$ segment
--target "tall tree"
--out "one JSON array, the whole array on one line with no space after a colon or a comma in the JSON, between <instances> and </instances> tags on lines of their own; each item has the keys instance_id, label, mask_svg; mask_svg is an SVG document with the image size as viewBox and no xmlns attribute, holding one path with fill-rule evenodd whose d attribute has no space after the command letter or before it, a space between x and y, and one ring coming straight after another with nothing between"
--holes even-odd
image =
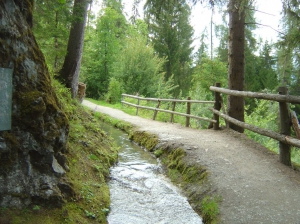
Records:
<instances>
[{"instance_id":1,"label":"tall tree","mask_svg":"<svg viewBox=\"0 0 300 224\"><path fill-rule=\"evenodd\" d=\"M90 1L88 0L75 0L74 2L72 24L69 37L68 43L67 52L59 77L68 88L71 88L71 95L73 99L77 96L78 88L78 83L81 63L82 53L84 41L85 23L86 25L87 13L88 5Z\"/></svg>"},{"instance_id":2,"label":"tall tree","mask_svg":"<svg viewBox=\"0 0 300 224\"><path fill-rule=\"evenodd\" d=\"M216 4L221 3L228 2L229 24L228 47L228 88L233 90L237 90L241 91L244 90L245 74L245 9L252 0L230 0L226 1L218 0L207 0L208 3L213 6ZM244 121L244 99L241 97L232 96L228 96L227 113L232 117L241 121ZM242 132L245 130L229 122L229 127L237 131ZM193 0L193 2L197 2L200 0Z\"/></svg>"},{"instance_id":3,"label":"tall tree","mask_svg":"<svg viewBox=\"0 0 300 224\"><path fill-rule=\"evenodd\" d=\"M277 86L277 81L275 69L275 61L271 54L272 46L267 43L262 44L262 41L259 45L252 31L256 29L256 24L253 7L247 7L245 11L245 52L245 84L244 89L248 91L252 91L257 92L261 91L265 89L272 90ZM226 25L226 21L224 21L223 24L216 26L216 32L220 42L219 46L217 48L217 55L220 60L224 62L228 62L228 36L229 30ZM255 109L256 105L256 101L250 98L246 98L245 101L248 106L247 113L251 113ZM259 55L257 55L257 51L259 50L258 46L262 46Z\"/></svg>"},{"instance_id":4,"label":"tall tree","mask_svg":"<svg viewBox=\"0 0 300 224\"><path fill-rule=\"evenodd\" d=\"M190 65L192 60L191 55L193 49L191 45L193 40L192 37L193 33L193 29L189 23L190 8L189 7L185 0L172 0L166 1L152 0L148 0L145 5L146 20L149 26L149 30L150 38L156 51L160 57L164 57L168 60L165 64L165 69L167 79L174 75L175 84L179 85L179 89L175 91L175 95L178 95L180 90L187 92L190 83L191 75Z\"/></svg>"},{"instance_id":5,"label":"tall tree","mask_svg":"<svg viewBox=\"0 0 300 224\"><path fill-rule=\"evenodd\" d=\"M256 29L254 14L254 10L249 10L247 6L247 10L245 10L245 39L245 47L244 51L245 61L245 89L251 91L257 91L261 89L257 88L253 88L256 84L260 82L260 78L257 74L257 62L258 58L256 55L256 51L258 50L257 46L257 42L253 35L253 30ZM217 25L215 29L217 34L218 39L220 40L219 45L217 48L217 56L220 60L224 62L228 62L228 42L229 30L226 19L223 16L223 24Z\"/></svg>"},{"instance_id":6,"label":"tall tree","mask_svg":"<svg viewBox=\"0 0 300 224\"><path fill-rule=\"evenodd\" d=\"M228 11L229 9L229 23L228 64L228 89L242 91L244 90L245 72L245 22L245 8L244 1L238 0L229 0ZM228 115L240 121L244 121L244 97L230 96L229 94L227 109ZM232 123L228 123L230 128L239 132L244 132L244 129Z\"/></svg>"}]
</instances>

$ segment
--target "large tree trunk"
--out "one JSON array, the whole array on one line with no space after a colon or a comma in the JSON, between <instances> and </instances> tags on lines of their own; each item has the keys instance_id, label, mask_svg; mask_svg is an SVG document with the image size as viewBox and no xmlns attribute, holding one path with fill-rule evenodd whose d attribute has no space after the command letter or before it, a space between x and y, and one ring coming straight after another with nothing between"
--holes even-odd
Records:
<instances>
[{"instance_id":1,"label":"large tree trunk","mask_svg":"<svg viewBox=\"0 0 300 224\"><path fill-rule=\"evenodd\" d=\"M244 31L245 21L245 14L243 2L242 0L230 0L229 5L229 37L228 60L229 65L228 68L228 85L229 89L243 91L244 87L244 69L245 65L244 58L245 35ZM240 121L244 121L244 98L235 96L228 96L228 115ZM244 129L232 123L229 123L229 127L239 132L244 132Z\"/></svg>"},{"instance_id":2,"label":"large tree trunk","mask_svg":"<svg viewBox=\"0 0 300 224\"><path fill-rule=\"evenodd\" d=\"M12 100L12 123L11 130L7 131L0 131L0 203L1 207L16 207L21 208L29 205L32 203L45 203L49 205L60 206L67 195L72 194L71 187L61 179L67 169L66 160L63 154L66 150L66 146L69 127L67 119L65 115L61 110L57 99L52 87L49 74L44 57L37 44L31 29L32 19L33 1L25 0L0 0L0 22L1 26L0 35L0 67L5 68L9 67L13 68L12 83L13 87Z\"/></svg>"},{"instance_id":3,"label":"large tree trunk","mask_svg":"<svg viewBox=\"0 0 300 224\"><path fill-rule=\"evenodd\" d=\"M84 39L84 34L87 15L87 11L89 2L88 0L75 0L73 10L73 20L68 42L67 53L63 66L60 72L60 78L68 88L71 88L71 93L73 99L77 96L78 88L78 82L81 62L82 54Z\"/></svg>"}]
</instances>

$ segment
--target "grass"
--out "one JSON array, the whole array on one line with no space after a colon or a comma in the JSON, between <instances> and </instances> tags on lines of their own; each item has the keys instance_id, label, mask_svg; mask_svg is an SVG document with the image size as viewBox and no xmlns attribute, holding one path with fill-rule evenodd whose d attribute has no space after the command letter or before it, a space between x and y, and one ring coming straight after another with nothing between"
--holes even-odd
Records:
<instances>
[{"instance_id":1,"label":"grass","mask_svg":"<svg viewBox=\"0 0 300 224\"><path fill-rule=\"evenodd\" d=\"M219 212L218 203L222 200L220 199L222 198L218 197L205 196L201 203L202 216L204 224L205 223L213 223L211 224L217 223Z\"/></svg>"},{"instance_id":2,"label":"grass","mask_svg":"<svg viewBox=\"0 0 300 224\"><path fill-rule=\"evenodd\" d=\"M99 123L100 119L86 110L76 101L70 98L68 91L56 91L62 88L54 79L54 87L63 108L69 119L70 125L70 130L66 156L69 162L69 166L70 170L64 178L71 183L76 194L77 195L68 201L60 208L50 208L39 205L32 205L22 210L1 208L0 213L0 223L11 223L13 224L26 223L36 224L41 223L45 224L78 223L107 223L106 218L109 211L110 203L109 189L107 183L109 176L109 168L116 162L118 154L118 149L113 145L113 141L101 130Z\"/></svg>"}]
</instances>

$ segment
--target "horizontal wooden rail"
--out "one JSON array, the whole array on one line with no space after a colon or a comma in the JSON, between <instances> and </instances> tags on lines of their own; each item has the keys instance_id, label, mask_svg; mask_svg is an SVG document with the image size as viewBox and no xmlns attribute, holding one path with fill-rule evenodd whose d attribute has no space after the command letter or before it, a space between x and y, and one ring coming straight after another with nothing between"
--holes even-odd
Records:
<instances>
[{"instance_id":1,"label":"horizontal wooden rail","mask_svg":"<svg viewBox=\"0 0 300 224\"><path fill-rule=\"evenodd\" d=\"M285 102L297 104L300 104L300 97L298 96L285 95L273 94L259 93L255 92L243 91L230 90L223 88L219 88L214 86L210 86L210 90L230 95L244 97L255 98L259 99L270 100L280 102Z\"/></svg>"},{"instance_id":2,"label":"horizontal wooden rail","mask_svg":"<svg viewBox=\"0 0 300 224\"><path fill-rule=\"evenodd\" d=\"M287 144L292 145L296 147L300 147L300 140L292 137L283 135L266 129L263 129L253 125L245 123L235 119L212 108L210 108L211 111L216 114L228 121L235 124L236 125L246 129L252 131L261 135L266 136Z\"/></svg>"},{"instance_id":3,"label":"horizontal wooden rail","mask_svg":"<svg viewBox=\"0 0 300 224\"><path fill-rule=\"evenodd\" d=\"M182 116L188 117L196 119L205 121L209 122L216 123L216 120L211 119L202 117L200 117L188 114L176 112L174 111L167 110L156 108L144 106L134 104L124 101L122 101L120 102L137 108L147 109L150 110L163 112L177 115Z\"/></svg>"},{"instance_id":4,"label":"horizontal wooden rail","mask_svg":"<svg viewBox=\"0 0 300 224\"><path fill-rule=\"evenodd\" d=\"M190 100L186 100L172 99L168 99L152 98L146 98L138 96L126 94L123 94L121 95L126 97L138 99L142 100L153 101L159 102L157 101L166 102L175 102L188 103L186 102L195 103L209 104L213 104L216 102L214 101L206 101Z\"/></svg>"},{"instance_id":5,"label":"horizontal wooden rail","mask_svg":"<svg viewBox=\"0 0 300 224\"><path fill-rule=\"evenodd\" d=\"M279 141L279 156L280 162L286 165L291 166L291 146L294 146L300 148L300 140L296 138L291 137L291 127L292 121L297 135L300 135L297 131L300 132L299 127L298 120L296 120L296 115L290 112L290 109L288 103L296 104L300 104L300 97L296 96L288 95L288 91L287 87L282 86L278 88L278 94L270 94L253 92L230 90L226 89L212 86L211 85L210 90L216 92L239 97L244 97L275 101L279 102L279 115L280 124L279 128L280 134L269 130L263 129L247 123L240 121L229 116L214 109L215 108L209 108L213 113L225 119L225 120L242 128L252 131L261 135L269 137ZM294 120L290 117L294 116Z\"/></svg>"}]
</instances>

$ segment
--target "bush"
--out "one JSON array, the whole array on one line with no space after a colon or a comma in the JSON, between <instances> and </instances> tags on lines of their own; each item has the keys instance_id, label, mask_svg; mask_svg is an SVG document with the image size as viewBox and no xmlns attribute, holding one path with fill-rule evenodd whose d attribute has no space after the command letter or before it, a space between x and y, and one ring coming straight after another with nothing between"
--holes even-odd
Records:
<instances>
[{"instance_id":1,"label":"bush","mask_svg":"<svg viewBox=\"0 0 300 224\"><path fill-rule=\"evenodd\" d=\"M114 104L121 101L122 87L121 83L115 78L113 76L110 80L107 95L106 93L105 100L108 102L112 104Z\"/></svg>"}]
</instances>

